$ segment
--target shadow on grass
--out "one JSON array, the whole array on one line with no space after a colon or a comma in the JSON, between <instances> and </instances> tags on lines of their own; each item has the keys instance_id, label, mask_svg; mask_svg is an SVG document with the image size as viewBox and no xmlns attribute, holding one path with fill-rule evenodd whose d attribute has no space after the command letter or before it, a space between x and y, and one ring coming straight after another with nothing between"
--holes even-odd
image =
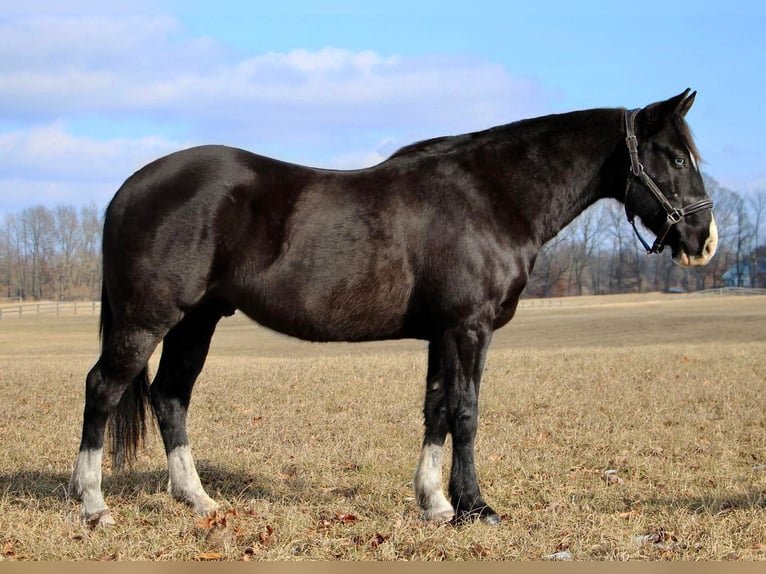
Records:
<instances>
[{"instance_id":1,"label":"shadow on grass","mask_svg":"<svg viewBox=\"0 0 766 574\"><path fill-rule=\"evenodd\" d=\"M673 509L680 508L692 513L714 515L743 510L766 509L766 490L750 486L749 490L726 493L727 492L717 492L708 496L661 498L644 501L648 507Z\"/></svg>"},{"instance_id":2,"label":"shadow on grass","mask_svg":"<svg viewBox=\"0 0 766 574\"><path fill-rule=\"evenodd\" d=\"M316 502L322 495L311 482L297 476L273 477L232 470L211 464L198 464L198 471L204 487L209 495L220 502L224 500L265 499L274 502L298 503L303 502ZM21 470L13 473L0 473L0 498L6 501L28 504L31 499L44 506L48 504L54 505L69 499L68 491L69 473L40 470ZM146 471L128 471L116 473L104 473L102 488L105 497L135 498L141 495L167 494L168 474L166 470ZM331 497L339 496L353 498L360 489L355 486L334 488L324 494Z\"/></svg>"}]
</instances>

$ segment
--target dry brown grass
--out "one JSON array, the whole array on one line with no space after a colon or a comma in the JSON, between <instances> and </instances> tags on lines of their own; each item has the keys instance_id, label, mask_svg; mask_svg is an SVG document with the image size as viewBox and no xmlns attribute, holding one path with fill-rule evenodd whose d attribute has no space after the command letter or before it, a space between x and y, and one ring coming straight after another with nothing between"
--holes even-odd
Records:
<instances>
[{"instance_id":1,"label":"dry brown grass","mask_svg":"<svg viewBox=\"0 0 766 574\"><path fill-rule=\"evenodd\" d=\"M159 438L155 432L130 473L113 475L105 470L105 494L119 525L107 530L90 530L77 520L79 506L65 499L66 485L79 441L84 375L97 356L96 318L20 319L0 321L0 557L7 559L372 559L376 560L513 559L533 560L566 551L576 560L766 560L766 469L766 425L764 395L766 377L766 297L661 300L657 297L582 307L522 310L510 325L496 334L483 383L477 464L484 495L505 518L499 528L437 526L421 522L410 483L421 440L425 344L413 341L350 345L310 345L274 335L237 316L222 323L193 399L189 425L203 483L224 508L217 520L205 522L164 493L166 472Z\"/></svg>"}]
</instances>

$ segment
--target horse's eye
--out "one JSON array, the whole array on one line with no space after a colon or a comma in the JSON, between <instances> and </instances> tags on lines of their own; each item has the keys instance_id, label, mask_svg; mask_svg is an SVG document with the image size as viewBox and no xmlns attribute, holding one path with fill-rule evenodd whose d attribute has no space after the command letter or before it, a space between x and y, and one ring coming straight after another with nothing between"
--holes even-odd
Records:
<instances>
[{"instance_id":1,"label":"horse's eye","mask_svg":"<svg viewBox=\"0 0 766 574\"><path fill-rule=\"evenodd\" d=\"M679 157L675 158L675 163L676 167L681 168L686 167L686 159L682 157Z\"/></svg>"}]
</instances>

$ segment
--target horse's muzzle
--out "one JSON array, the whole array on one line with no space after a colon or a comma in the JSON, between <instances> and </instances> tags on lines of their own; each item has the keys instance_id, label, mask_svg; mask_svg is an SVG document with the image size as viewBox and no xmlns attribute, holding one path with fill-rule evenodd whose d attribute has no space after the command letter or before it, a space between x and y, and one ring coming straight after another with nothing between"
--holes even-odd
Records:
<instances>
[{"instance_id":1,"label":"horse's muzzle","mask_svg":"<svg viewBox=\"0 0 766 574\"><path fill-rule=\"evenodd\" d=\"M681 249L678 254L674 254L673 261L677 264L683 267L696 267L706 265L712 258L717 250L718 240L718 235L717 226L714 218L711 213L711 219L708 236L704 243L700 253L691 256Z\"/></svg>"}]
</instances>

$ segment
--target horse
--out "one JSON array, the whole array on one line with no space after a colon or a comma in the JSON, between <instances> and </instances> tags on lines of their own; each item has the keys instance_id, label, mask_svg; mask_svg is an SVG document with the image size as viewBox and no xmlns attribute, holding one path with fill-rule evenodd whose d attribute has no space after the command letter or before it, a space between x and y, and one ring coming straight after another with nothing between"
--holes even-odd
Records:
<instances>
[{"instance_id":1,"label":"horse","mask_svg":"<svg viewBox=\"0 0 766 574\"><path fill-rule=\"evenodd\" d=\"M402 148L374 167L341 171L300 166L225 146L201 146L176 152L149 163L124 181L105 211L102 243L103 271L99 358L87 375L81 442L69 485L70 496L82 502L81 518L92 525L107 526L115 523L101 491L103 449L108 425L115 469L134 458L146 428L147 410L156 418L167 457L170 494L203 515L217 510L217 503L205 492L197 473L185 425L193 386L202 369L217 322L239 310L266 328L297 338L316 342L416 339L428 341L423 440L413 480L415 496L425 521L499 523L500 515L482 498L473 459L481 378L493 332L511 320L541 247L591 204L606 197L621 201L635 229L635 217L658 238L652 246L640 238L650 254L670 248L672 260L683 267L705 265L715 253L718 232L699 168L700 157L685 118L697 95L688 89L677 96L636 109L600 108L527 119L475 132L426 140ZM442 485L443 448L448 433L453 441L447 500ZM164 345L156 375L150 384L147 362L160 341Z\"/></svg>"}]
</instances>

